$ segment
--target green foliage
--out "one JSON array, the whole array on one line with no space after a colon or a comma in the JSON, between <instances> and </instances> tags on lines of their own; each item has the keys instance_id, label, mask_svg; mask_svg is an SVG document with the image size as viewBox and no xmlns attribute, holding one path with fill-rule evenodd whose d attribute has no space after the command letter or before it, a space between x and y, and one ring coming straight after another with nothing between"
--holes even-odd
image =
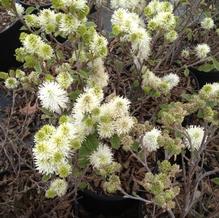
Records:
<instances>
[{"instance_id":1,"label":"green foliage","mask_svg":"<svg viewBox=\"0 0 219 218\"><path fill-rule=\"evenodd\" d=\"M213 70L214 69L214 65L210 63L205 63L207 64L204 64L198 67L198 70L204 72L209 72Z\"/></svg>"},{"instance_id":2,"label":"green foliage","mask_svg":"<svg viewBox=\"0 0 219 218\"><path fill-rule=\"evenodd\" d=\"M1 0L0 2L0 6L4 7L5 8L11 8L13 3L13 1L11 0Z\"/></svg>"},{"instance_id":3,"label":"green foliage","mask_svg":"<svg viewBox=\"0 0 219 218\"><path fill-rule=\"evenodd\" d=\"M216 58L212 58L213 63L214 67L218 72L219 70L219 62Z\"/></svg>"},{"instance_id":4,"label":"green foliage","mask_svg":"<svg viewBox=\"0 0 219 218\"><path fill-rule=\"evenodd\" d=\"M179 172L179 167L176 165L172 165L166 160L160 163L159 162L159 167L160 173L154 175L150 172L146 174L143 183L144 188L154 196L154 203L165 209L170 209L175 207L175 205L174 198L179 194L180 188L173 183L172 180L177 175L175 174Z\"/></svg>"},{"instance_id":5,"label":"green foliage","mask_svg":"<svg viewBox=\"0 0 219 218\"><path fill-rule=\"evenodd\" d=\"M0 79L6 80L9 76L8 73L2 72L0 72Z\"/></svg>"},{"instance_id":6,"label":"green foliage","mask_svg":"<svg viewBox=\"0 0 219 218\"><path fill-rule=\"evenodd\" d=\"M181 125L183 121L185 116L187 115L187 111L184 108L182 103L180 102L171 102L173 103L163 105L162 104L161 109L158 114L159 120L159 122L166 126L167 127L179 126Z\"/></svg>"},{"instance_id":7,"label":"green foliage","mask_svg":"<svg viewBox=\"0 0 219 218\"><path fill-rule=\"evenodd\" d=\"M216 177L211 180L211 181L217 185L219 185L219 177Z\"/></svg>"},{"instance_id":8,"label":"green foliage","mask_svg":"<svg viewBox=\"0 0 219 218\"><path fill-rule=\"evenodd\" d=\"M113 135L110 140L111 143L111 147L114 149L118 150L120 148L121 142L121 141L118 135Z\"/></svg>"},{"instance_id":9,"label":"green foliage","mask_svg":"<svg viewBox=\"0 0 219 218\"><path fill-rule=\"evenodd\" d=\"M78 162L79 160L79 166L82 168L86 167L89 163L89 157L92 153L92 152L96 150L99 144L98 137L97 139L97 134L95 133L96 134L89 135L84 142L83 142L79 151L79 157Z\"/></svg>"}]
</instances>

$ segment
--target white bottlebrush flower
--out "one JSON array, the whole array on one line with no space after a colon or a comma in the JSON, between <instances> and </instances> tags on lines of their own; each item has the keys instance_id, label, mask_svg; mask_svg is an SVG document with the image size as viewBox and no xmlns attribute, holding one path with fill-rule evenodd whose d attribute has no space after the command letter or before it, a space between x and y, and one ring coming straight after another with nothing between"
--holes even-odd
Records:
<instances>
[{"instance_id":1,"label":"white bottlebrush flower","mask_svg":"<svg viewBox=\"0 0 219 218\"><path fill-rule=\"evenodd\" d=\"M24 16L25 23L26 23L28 27L34 27L39 28L40 22L39 21L39 17L37 15L33 14L29 14Z\"/></svg>"},{"instance_id":2,"label":"white bottlebrush flower","mask_svg":"<svg viewBox=\"0 0 219 218\"><path fill-rule=\"evenodd\" d=\"M93 152L90 157L90 162L92 166L98 170L102 169L102 168L111 164L112 164L113 160L113 154L111 149L106 145L100 144L96 151Z\"/></svg>"},{"instance_id":3,"label":"white bottlebrush flower","mask_svg":"<svg viewBox=\"0 0 219 218\"><path fill-rule=\"evenodd\" d=\"M181 56L184 58L188 58L190 55L190 51L187 49L183 49L181 52Z\"/></svg>"},{"instance_id":4,"label":"white bottlebrush flower","mask_svg":"<svg viewBox=\"0 0 219 218\"><path fill-rule=\"evenodd\" d=\"M72 78L71 74L65 71L61 72L60 72L56 78L57 82L59 83L61 87L65 89L69 88L73 82L73 78Z\"/></svg>"},{"instance_id":5,"label":"white bottlebrush flower","mask_svg":"<svg viewBox=\"0 0 219 218\"><path fill-rule=\"evenodd\" d=\"M74 138L75 132L75 127L73 123L67 122L65 122L61 124L57 129L57 133L58 135L62 135L66 138L69 139Z\"/></svg>"},{"instance_id":6,"label":"white bottlebrush flower","mask_svg":"<svg viewBox=\"0 0 219 218\"><path fill-rule=\"evenodd\" d=\"M47 174L46 175L54 173L56 169L54 165L53 165L51 161L52 159L53 150L50 143L48 142L38 142L33 149L33 151L34 163L38 171L43 174Z\"/></svg>"},{"instance_id":7,"label":"white bottlebrush flower","mask_svg":"<svg viewBox=\"0 0 219 218\"><path fill-rule=\"evenodd\" d=\"M68 138L66 136L59 132L56 132L51 138L51 146L55 152L55 150L62 152L66 157L69 156L70 148L70 146Z\"/></svg>"},{"instance_id":8,"label":"white bottlebrush flower","mask_svg":"<svg viewBox=\"0 0 219 218\"><path fill-rule=\"evenodd\" d=\"M123 116L123 117L117 119L114 123L115 129L117 133L118 136L119 134L119 136L124 134L128 134L131 130L134 124L134 119L131 117L127 116Z\"/></svg>"},{"instance_id":9,"label":"white bottlebrush flower","mask_svg":"<svg viewBox=\"0 0 219 218\"><path fill-rule=\"evenodd\" d=\"M162 82L161 78L160 78L157 76L151 71L147 69L143 68L143 74L142 79L143 77L142 86L143 90L145 86L146 87L149 87L155 89L155 90L159 88L159 87Z\"/></svg>"},{"instance_id":10,"label":"white bottlebrush flower","mask_svg":"<svg viewBox=\"0 0 219 218\"><path fill-rule=\"evenodd\" d=\"M214 83L210 84L205 84L199 92L199 94L207 100L207 99L213 101L216 99L214 98L218 99L219 95L219 83Z\"/></svg>"},{"instance_id":11,"label":"white bottlebrush flower","mask_svg":"<svg viewBox=\"0 0 219 218\"><path fill-rule=\"evenodd\" d=\"M112 116L115 118L127 115L129 112L130 102L127 98L119 96L117 96L113 98L109 103L111 106Z\"/></svg>"},{"instance_id":12,"label":"white bottlebrush flower","mask_svg":"<svg viewBox=\"0 0 219 218\"><path fill-rule=\"evenodd\" d=\"M103 90L99 87L92 86L94 87L90 88L85 88L85 92L89 94L94 95L96 96L99 102L99 105L102 100L103 100L104 96Z\"/></svg>"},{"instance_id":13,"label":"white bottlebrush flower","mask_svg":"<svg viewBox=\"0 0 219 218\"><path fill-rule=\"evenodd\" d=\"M67 92L63 89L61 87L57 82L45 82L39 87L39 91L38 96L41 102L43 108L50 110L50 111L60 113L61 111L61 109L65 109L69 100L67 94Z\"/></svg>"},{"instance_id":14,"label":"white bottlebrush flower","mask_svg":"<svg viewBox=\"0 0 219 218\"><path fill-rule=\"evenodd\" d=\"M156 128L154 128L150 131L145 133L143 137L142 144L145 149L150 152L156 151L159 147L158 141L157 141L159 136L161 135L161 131Z\"/></svg>"},{"instance_id":15,"label":"white bottlebrush flower","mask_svg":"<svg viewBox=\"0 0 219 218\"><path fill-rule=\"evenodd\" d=\"M83 114L84 113L91 113L95 108L99 107L100 103L100 102L97 96L93 93L88 90L87 91L79 96L76 101L75 105L73 109L73 113L75 114L79 113Z\"/></svg>"},{"instance_id":16,"label":"white bottlebrush flower","mask_svg":"<svg viewBox=\"0 0 219 218\"><path fill-rule=\"evenodd\" d=\"M71 5L69 6L74 6L72 7L78 10L81 10L82 9L86 6L87 2L87 0L71 0Z\"/></svg>"},{"instance_id":17,"label":"white bottlebrush flower","mask_svg":"<svg viewBox=\"0 0 219 218\"><path fill-rule=\"evenodd\" d=\"M44 9L42 10L41 10L38 18L41 28L47 32L45 33L49 33L54 32L57 25L57 21L55 12L53 10L49 9Z\"/></svg>"},{"instance_id":18,"label":"white bottlebrush flower","mask_svg":"<svg viewBox=\"0 0 219 218\"><path fill-rule=\"evenodd\" d=\"M60 197L66 194L68 186L68 183L63 179L57 178L59 179L56 179L53 181L52 182L49 189L50 190L56 193L56 195Z\"/></svg>"},{"instance_id":19,"label":"white bottlebrush flower","mask_svg":"<svg viewBox=\"0 0 219 218\"><path fill-rule=\"evenodd\" d=\"M23 40L22 41L23 45L25 49L28 53L33 54L37 52L40 45L43 43L40 37L34 34L27 34Z\"/></svg>"},{"instance_id":20,"label":"white bottlebrush flower","mask_svg":"<svg viewBox=\"0 0 219 218\"><path fill-rule=\"evenodd\" d=\"M50 156L53 151L51 145L47 140L47 142L45 141L43 142L41 142L37 143L33 149L33 156L34 154L35 158L40 159L44 159L50 157Z\"/></svg>"},{"instance_id":21,"label":"white bottlebrush flower","mask_svg":"<svg viewBox=\"0 0 219 218\"><path fill-rule=\"evenodd\" d=\"M209 30L213 28L214 26L214 20L212 18L208 17L204 18L201 22L201 27L204 29Z\"/></svg>"},{"instance_id":22,"label":"white bottlebrush flower","mask_svg":"<svg viewBox=\"0 0 219 218\"><path fill-rule=\"evenodd\" d=\"M38 45L38 49L37 52L36 52L39 57L43 59L41 60L49 60L53 57L54 53L53 55L53 50L51 46L43 42L42 43Z\"/></svg>"},{"instance_id":23,"label":"white bottlebrush flower","mask_svg":"<svg viewBox=\"0 0 219 218\"><path fill-rule=\"evenodd\" d=\"M60 23L59 26L59 30L64 36L68 36L70 34L75 32L79 26L80 25L80 21L74 16L70 14L62 14L61 18L59 22Z\"/></svg>"},{"instance_id":24,"label":"white bottlebrush flower","mask_svg":"<svg viewBox=\"0 0 219 218\"><path fill-rule=\"evenodd\" d=\"M162 78L163 81L167 82L168 86L168 89L171 90L171 89L179 84L180 79L178 75L171 73L167 75Z\"/></svg>"},{"instance_id":25,"label":"white bottlebrush flower","mask_svg":"<svg viewBox=\"0 0 219 218\"><path fill-rule=\"evenodd\" d=\"M159 13L150 20L149 20L148 24L148 28L152 30L161 29L168 31L173 30L174 27L175 29L176 23L176 17L170 12L159 12Z\"/></svg>"},{"instance_id":26,"label":"white bottlebrush flower","mask_svg":"<svg viewBox=\"0 0 219 218\"><path fill-rule=\"evenodd\" d=\"M178 33L174 30L170 30L172 31L168 31L164 36L167 41L171 43L177 39L178 35Z\"/></svg>"},{"instance_id":27,"label":"white bottlebrush flower","mask_svg":"<svg viewBox=\"0 0 219 218\"><path fill-rule=\"evenodd\" d=\"M186 147L187 147L191 150L199 150L202 144L205 132L204 133L204 129L203 127L195 126L189 126L186 130L190 138L191 142L191 145L188 139L186 137L185 142Z\"/></svg>"},{"instance_id":28,"label":"white bottlebrush flower","mask_svg":"<svg viewBox=\"0 0 219 218\"><path fill-rule=\"evenodd\" d=\"M5 84L6 88L10 89L14 89L18 87L19 83L17 79L13 77L9 77L5 80Z\"/></svg>"},{"instance_id":29,"label":"white bottlebrush flower","mask_svg":"<svg viewBox=\"0 0 219 218\"><path fill-rule=\"evenodd\" d=\"M103 123L105 122L101 122L98 124L98 128L97 126L99 136L103 139L105 138L109 138L113 136L115 132L115 129L114 122L109 122Z\"/></svg>"},{"instance_id":30,"label":"white bottlebrush flower","mask_svg":"<svg viewBox=\"0 0 219 218\"><path fill-rule=\"evenodd\" d=\"M92 39L89 44L89 52L93 54L96 57L105 57L107 54L107 48L108 42L106 38L102 36L97 33L94 33Z\"/></svg>"},{"instance_id":31,"label":"white bottlebrush flower","mask_svg":"<svg viewBox=\"0 0 219 218\"><path fill-rule=\"evenodd\" d=\"M203 43L204 44L199 44L195 47L196 55L198 58L202 59L206 58L208 54L209 54L211 50L209 46L208 45Z\"/></svg>"},{"instance_id":32,"label":"white bottlebrush flower","mask_svg":"<svg viewBox=\"0 0 219 218\"><path fill-rule=\"evenodd\" d=\"M56 169L56 167L53 163L52 165L52 157L48 156L49 157L41 158L34 157L34 163L36 167L36 168L39 172L39 173L47 175L55 173Z\"/></svg>"},{"instance_id":33,"label":"white bottlebrush flower","mask_svg":"<svg viewBox=\"0 0 219 218\"><path fill-rule=\"evenodd\" d=\"M132 48L132 49L134 53L138 58L142 60L147 59L150 53L150 46L151 38L149 34L144 28L140 27L135 30L132 30L132 31L128 37L130 42L131 42Z\"/></svg>"},{"instance_id":34,"label":"white bottlebrush flower","mask_svg":"<svg viewBox=\"0 0 219 218\"><path fill-rule=\"evenodd\" d=\"M34 137L34 141L35 143L39 143L42 142L47 141L51 138L52 134L54 134L56 130L56 128L54 126L50 125L46 124L48 125L45 125L39 130L38 131L35 135Z\"/></svg>"},{"instance_id":35,"label":"white bottlebrush flower","mask_svg":"<svg viewBox=\"0 0 219 218\"><path fill-rule=\"evenodd\" d=\"M112 16L112 17L111 21L113 25L117 26L118 29L119 27L120 32L123 32L128 34L134 30L136 30L139 26L143 26L143 22L142 21L136 13L132 13L125 9L119 8L120 9L116 10Z\"/></svg>"},{"instance_id":36,"label":"white bottlebrush flower","mask_svg":"<svg viewBox=\"0 0 219 218\"><path fill-rule=\"evenodd\" d=\"M145 11L145 15L150 17L151 16L152 16L161 11L161 3L157 0L154 0L150 1L150 3L146 6Z\"/></svg>"},{"instance_id":37,"label":"white bottlebrush flower","mask_svg":"<svg viewBox=\"0 0 219 218\"><path fill-rule=\"evenodd\" d=\"M215 83L217 82L211 84L212 90L212 94L210 95L214 96L214 97L219 95L219 83Z\"/></svg>"}]
</instances>

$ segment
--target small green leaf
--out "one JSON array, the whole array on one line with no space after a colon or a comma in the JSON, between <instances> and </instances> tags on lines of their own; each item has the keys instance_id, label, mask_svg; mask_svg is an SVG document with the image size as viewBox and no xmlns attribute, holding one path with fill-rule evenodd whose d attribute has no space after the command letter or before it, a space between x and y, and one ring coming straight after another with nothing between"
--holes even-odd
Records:
<instances>
[{"instance_id":1,"label":"small green leaf","mask_svg":"<svg viewBox=\"0 0 219 218\"><path fill-rule=\"evenodd\" d=\"M2 72L0 72L0 79L6 80L8 77L8 73Z\"/></svg>"},{"instance_id":2,"label":"small green leaf","mask_svg":"<svg viewBox=\"0 0 219 218\"><path fill-rule=\"evenodd\" d=\"M137 152L140 146L139 143L135 142L134 142L131 147L133 151Z\"/></svg>"},{"instance_id":3,"label":"small green leaf","mask_svg":"<svg viewBox=\"0 0 219 218\"><path fill-rule=\"evenodd\" d=\"M183 73L186 77L188 77L190 72L188 68L186 67Z\"/></svg>"},{"instance_id":4,"label":"small green leaf","mask_svg":"<svg viewBox=\"0 0 219 218\"><path fill-rule=\"evenodd\" d=\"M121 143L120 139L118 135L114 135L110 140L112 148L118 150L121 144Z\"/></svg>"},{"instance_id":5,"label":"small green leaf","mask_svg":"<svg viewBox=\"0 0 219 218\"><path fill-rule=\"evenodd\" d=\"M219 71L219 61L215 60L217 59L215 58L212 59L214 67L214 68Z\"/></svg>"},{"instance_id":6,"label":"small green leaf","mask_svg":"<svg viewBox=\"0 0 219 218\"><path fill-rule=\"evenodd\" d=\"M42 179L44 182L48 182L48 181L51 177L51 175L43 175Z\"/></svg>"},{"instance_id":7,"label":"small green leaf","mask_svg":"<svg viewBox=\"0 0 219 218\"><path fill-rule=\"evenodd\" d=\"M70 91L69 96L70 100L72 100L74 102L80 94L82 92L80 90L76 90L71 92Z\"/></svg>"},{"instance_id":8,"label":"small green leaf","mask_svg":"<svg viewBox=\"0 0 219 218\"><path fill-rule=\"evenodd\" d=\"M80 191L81 190L85 190L88 186L88 183L86 182L81 182L79 186Z\"/></svg>"},{"instance_id":9,"label":"small green leaf","mask_svg":"<svg viewBox=\"0 0 219 218\"><path fill-rule=\"evenodd\" d=\"M198 67L198 70L204 72L209 72L213 70L214 69L214 65L209 63L205 64L204 64Z\"/></svg>"},{"instance_id":10,"label":"small green leaf","mask_svg":"<svg viewBox=\"0 0 219 218\"><path fill-rule=\"evenodd\" d=\"M89 74L88 72L84 70L80 70L79 72L79 76L80 74L81 78L86 79L88 78Z\"/></svg>"},{"instance_id":11,"label":"small green leaf","mask_svg":"<svg viewBox=\"0 0 219 218\"><path fill-rule=\"evenodd\" d=\"M26 16L27 15L31 14L35 9L36 11L36 8L31 6L32 7L28 7L25 11Z\"/></svg>"},{"instance_id":12,"label":"small green leaf","mask_svg":"<svg viewBox=\"0 0 219 218\"><path fill-rule=\"evenodd\" d=\"M211 180L211 181L217 185L219 185L219 177L216 177Z\"/></svg>"},{"instance_id":13,"label":"small green leaf","mask_svg":"<svg viewBox=\"0 0 219 218\"><path fill-rule=\"evenodd\" d=\"M140 85L138 80L135 80L132 85L134 89L135 88L138 88Z\"/></svg>"}]
</instances>

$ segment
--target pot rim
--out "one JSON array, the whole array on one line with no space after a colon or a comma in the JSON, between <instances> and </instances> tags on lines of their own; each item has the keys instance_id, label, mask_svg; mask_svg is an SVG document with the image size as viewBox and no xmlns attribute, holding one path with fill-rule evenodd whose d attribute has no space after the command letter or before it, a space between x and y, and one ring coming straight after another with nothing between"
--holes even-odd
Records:
<instances>
[{"instance_id":1,"label":"pot rim","mask_svg":"<svg viewBox=\"0 0 219 218\"><path fill-rule=\"evenodd\" d=\"M20 20L21 19L17 18L11 22L10 25L7 26L7 27L0 31L0 34L2 34L6 32Z\"/></svg>"},{"instance_id":2,"label":"pot rim","mask_svg":"<svg viewBox=\"0 0 219 218\"><path fill-rule=\"evenodd\" d=\"M198 72L207 74L212 73L218 73L218 70L216 69L214 69L208 72L201 71L194 67L191 67L189 68L193 73Z\"/></svg>"},{"instance_id":3,"label":"pot rim","mask_svg":"<svg viewBox=\"0 0 219 218\"><path fill-rule=\"evenodd\" d=\"M131 199L125 198L122 196L117 195L109 196L104 194L100 194L90 190L86 189L84 190L80 190L80 191L82 194L85 193L85 195L89 195L89 196L94 198L94 199L106 201L120 201L129 200L133 200Z\"/></svg>"}]
</instances>

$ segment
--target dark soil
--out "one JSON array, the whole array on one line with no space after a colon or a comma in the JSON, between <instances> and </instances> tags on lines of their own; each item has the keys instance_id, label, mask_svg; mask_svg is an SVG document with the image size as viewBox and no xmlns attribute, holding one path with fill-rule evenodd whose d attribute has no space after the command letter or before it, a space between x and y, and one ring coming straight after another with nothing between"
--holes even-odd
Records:
<instances>
[{"instance_id":1,"label":"dark soil","mask_svg":"<svg viewBox=\"0 0 219 218\"><path fill-rule=\"evenodd\" d=\"M25 3L23 4L32 5L36 5L37 6L38 5L43 6L41 5L46 5L51 4L51 1L49 0L21 0L21 2Z\"/></svg>"},{"instance_id":2,"label":"dark soil","mask_svg":"<svg viewBox=\"0 0 219 218\"><path fill-rule=\"evenodd\" d=\"M7 10L4 9L0 7L0 33L5 29L11 24L13 20L12 16L9 15Z\"/></svg>"}]
</instances>

